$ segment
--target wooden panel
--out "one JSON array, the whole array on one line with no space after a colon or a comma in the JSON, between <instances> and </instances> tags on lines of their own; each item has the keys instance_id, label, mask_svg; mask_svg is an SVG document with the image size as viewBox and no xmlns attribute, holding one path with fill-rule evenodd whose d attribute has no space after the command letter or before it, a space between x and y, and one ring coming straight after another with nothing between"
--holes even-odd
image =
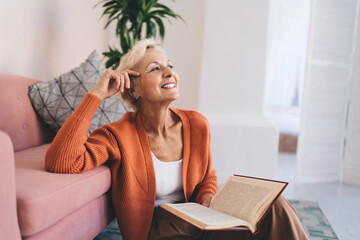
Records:
<instances>
[{"instance_id":1,"label":"wooden panel","mask_svg":"<svg viewBox=\"0 0 360 240\"><path fill-rule=\"evenodd\" d=\"M355 43L355 53L351 86L350 91L349 108L347 125L346 142L344 156L343 181L350 184L355 184L360 186L360 120L360 57L360 24L357 24L357 31ZM360 19L359 11L357 21L359 23Z\"/></svg>"},{"instance_id":2,"label":"wooden panel","mask_svg":"<svg viewBox=\"0 0 360 240\"><path fill-rule=\"evenodd\" d=\"M348 89L351 72L352 57L352 53L356 15L356 0L313 0L311 9L307 64L302 115L298 144L297 179L300 182L340 181L343 150L345 119L347 108Z\"/></svg>"}]
</instances>

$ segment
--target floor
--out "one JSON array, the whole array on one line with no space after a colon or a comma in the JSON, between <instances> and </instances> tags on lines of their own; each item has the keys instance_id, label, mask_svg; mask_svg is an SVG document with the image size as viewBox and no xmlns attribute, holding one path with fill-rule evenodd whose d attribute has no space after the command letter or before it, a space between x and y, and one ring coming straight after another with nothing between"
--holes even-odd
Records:
<instances>
[{"instance_id":1,"label":"floor","mask_svg":"<svg viewBox=\"0 0 360 240\"><path fill-rule=\"evenodd\" d=\"M289 153L280 153L279 157L277 173L277 179L290 182L283 194L287 199L306 200L317 201L338 236L342 240L353 240L360 239L360 187L351 186L339 183L304 184L295 184L296 160L296 155Z\"/></svg>"}]
</instances>

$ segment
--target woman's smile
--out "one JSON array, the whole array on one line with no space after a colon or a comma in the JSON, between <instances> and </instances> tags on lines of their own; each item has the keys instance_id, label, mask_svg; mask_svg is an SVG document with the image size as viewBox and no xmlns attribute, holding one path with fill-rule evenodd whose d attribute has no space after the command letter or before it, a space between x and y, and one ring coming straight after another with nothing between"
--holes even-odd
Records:
<instances>
[{"instance_id":1,"label":"woman's smile","mask_svg":"<svg viewBox=\"0 0 360 240\"><path fill-rule=\"evenodd\" d=\"M175 82L170 82L168 83L167 83L161 86L161 88L166 89L172 89L176 87L176 86Z\"/></svg>"}]
</instances>

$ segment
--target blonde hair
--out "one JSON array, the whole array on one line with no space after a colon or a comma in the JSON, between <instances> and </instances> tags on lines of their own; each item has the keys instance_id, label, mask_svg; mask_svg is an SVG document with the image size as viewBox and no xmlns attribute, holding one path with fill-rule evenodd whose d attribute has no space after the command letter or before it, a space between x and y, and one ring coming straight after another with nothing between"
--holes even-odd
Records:
<instances>
[{"instance_id":1,"label":"blonde hair","mask_svg":"<svg viewBox=\"0 0 360 240\"><path fill-rule=\"evenodd\" d=\"M164 50L160 47L156 45L154 41L150 39L143 39L145 40L140 40L136 42L133 46L126 54L122 56L119 66L116 70L119 71L123 71L128 69L136 71L136 66L144 56L146 52L146 50L152 48L157 49L161 51L165 54ZM139 108L139 100L130 95L128 91L124 91L120 96L125 104L131 109L136 110ZM139 77L131 76L130 79L131 85L131 89L138 85Z\"/></svg>"}]
</instances>

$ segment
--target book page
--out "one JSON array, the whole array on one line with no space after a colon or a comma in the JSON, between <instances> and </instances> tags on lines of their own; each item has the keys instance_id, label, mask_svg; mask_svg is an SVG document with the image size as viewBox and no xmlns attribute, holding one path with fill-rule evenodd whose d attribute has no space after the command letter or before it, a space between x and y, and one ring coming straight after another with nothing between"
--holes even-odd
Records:
<instances>
[{"instance_id":1,"label":"book page","mask_svg":"<svg viewBox=\"0 0 360 240\"><path fill-rule=\"evenodd\" d=\"M244 220L254 225L258 219L255 219L259 210L268 200L272 196L274 196L274 192L278 192L279 187L284 185L281 183L267 181L248 178L233 176L228 180L213 198L210 204L210 208L217 210L230 215Z\"/></svg>"},{"instance_id":2,"label":"book page","mask_svg":"<svg viewBox=\"0 0 360 240\"><path fill-rule=\"evenodd\" d=\"M166 204L162 205L162 207L169 210L165 205L169 206L177 211L182 213L181 218L185 214L198 222L202 222L203 228L205 225L214 226L218 226L219 229L225 226L231 226L229 225L237 226L241 226L239 225L245 226L249 225L247 222L239 220L240 219L234 217L204 206L197 203L179 203L175 204Z\"/></svg>"}]
</instances>

